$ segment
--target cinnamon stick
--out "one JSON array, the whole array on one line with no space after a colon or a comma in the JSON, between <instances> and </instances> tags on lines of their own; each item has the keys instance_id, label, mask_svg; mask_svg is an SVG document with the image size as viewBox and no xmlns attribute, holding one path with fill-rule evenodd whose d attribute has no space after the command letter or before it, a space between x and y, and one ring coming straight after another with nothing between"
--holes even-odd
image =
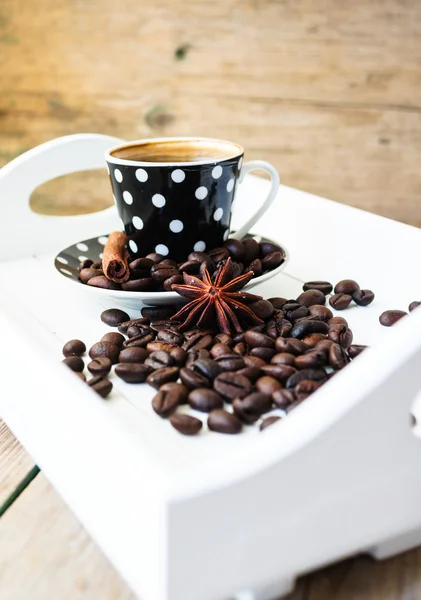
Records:
<instances>
[{"instance_id":1,"label":"cinnamon stick","mask_svg":"<svg viewBox=\"0 0 421 600\"><path fill-rule=\"evenodd\" d=\"M106 244L104 248L102 263L103 272L108 279L116 283L124 283L129 279L130 273L128 265L128 260L129 254L126 247L128 239L124 233L120 232L112 232L109 236Z\"/></svg>"}]
</instances>

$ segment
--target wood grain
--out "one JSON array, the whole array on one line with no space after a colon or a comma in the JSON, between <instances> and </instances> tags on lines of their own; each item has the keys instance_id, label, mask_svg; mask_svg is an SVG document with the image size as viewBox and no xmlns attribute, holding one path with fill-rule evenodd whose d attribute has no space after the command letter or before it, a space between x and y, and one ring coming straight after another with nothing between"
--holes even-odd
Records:
<instances>
[{"instance_id":1,"label":"wood grain","mask_svg":"<svg viewBox=\"0 0 421 600\"><path fill-rule=\"evenodd\" d=\"M4 422L0 418L0 509L35 465L32 459L15 438Z\"/></svg>"},{"instance_id":2,"label":"wood grain","mask_svg":"<svg viewBox=\"0 0 421 600\"><path fill-rule=\"evenodd\" d=\"M248 158L270 159L280 170L284 183L420 226L421 171L418 166L421 149L421 43L421 4L412 0L354 0L351 11L347 0L220 0L142 0L128 0L123 4L99 0L89 3L58 0L18 3L13 0L0 0L0 78L3 92L0 96L1 164L46 139L73 132L98 131L131 139L148 136L201 134L232 139L244 144ZM108 202L111 196L87 181L86 190L97 208ZM47 212L52 209L50 199L39 198L37 207ZM58 184L53 195L58 203L62 201L63 186ZM79 211L77 199L73 211Z\"/></svg>"}]
</instances>

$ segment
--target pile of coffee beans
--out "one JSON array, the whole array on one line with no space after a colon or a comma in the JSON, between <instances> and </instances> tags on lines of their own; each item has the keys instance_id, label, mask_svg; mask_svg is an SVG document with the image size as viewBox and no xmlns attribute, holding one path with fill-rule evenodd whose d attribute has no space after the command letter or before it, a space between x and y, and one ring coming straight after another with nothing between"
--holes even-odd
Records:
<instances>
[{"instance_id":1,"label":"pile of coffee beans","mask_svg":"<svg viewBox=\"0 0 421 600\"><path fill-rule=\"evenodd\" d=\"M230 256L233 262L233 277L237 277L244 272L253 271L255 278L280 266L285 261L285 253L279 246L270 242L263 242L259 243L251 237L241 241L230 238L224 242L223 247L215 248L206 252L195 251L190 253L184 262L177 262L158 253L152 253L142 258L137 258L129 263L130 277L128 281L122 284L112 282L104 275L101 262L94 262L88 258L79 264L79 277L82 282L91 286L107 289L131 291L171 291L172 284L183 284L183 273L201 277L206 267L212 276L226 261Z\"/></svg>"}]
</instances>

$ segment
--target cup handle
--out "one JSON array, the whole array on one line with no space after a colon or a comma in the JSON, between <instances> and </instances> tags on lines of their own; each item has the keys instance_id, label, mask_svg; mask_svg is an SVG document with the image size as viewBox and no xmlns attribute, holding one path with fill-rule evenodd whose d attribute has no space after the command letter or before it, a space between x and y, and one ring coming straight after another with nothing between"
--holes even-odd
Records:
<instances>
[{"instance_id":1,"label":"cup handle","mask_svg":"<svg viewBox=\"0 0 421 600\"><path fill-rule=\"evenodd\" d=\"M280 183L279 175L275 167L266 161L259 160L247 161L242 167L239 178L239 183L241 184L248 173L253 170L264 170L269 173L271 180L271 187L266 199L260 207L248 221L233 234L230 234L230 237L239 240L243 238L268 209L277 195Z\"/></svg>"}]
</instances>

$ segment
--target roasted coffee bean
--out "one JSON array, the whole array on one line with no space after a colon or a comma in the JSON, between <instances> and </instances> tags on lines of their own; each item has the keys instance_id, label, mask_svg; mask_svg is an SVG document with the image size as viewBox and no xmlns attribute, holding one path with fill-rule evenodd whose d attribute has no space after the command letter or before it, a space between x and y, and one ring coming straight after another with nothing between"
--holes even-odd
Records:
<instances>
[{"instance_id":1,"label":"roasted coffee bean","mask_svg":"<svg viewBox=\"0 0 421 600\"><path fill-rule=\"evenodd\" d=\"M154 261L149 258L144 257L142 258L138 258L129 263L129 267L131 271L145 270L150 271L151 267L155 264Z\"/></svg>"},{"instance_id":2,"label":"roasted coffee bean","mask_svg":"<svg viewBox=\"0 0 421 600\"><path fill-rule=\"evenodd\" d=\"M118 327L118 331L123 334L126 334L130 326L135 325L146 325L149 323L149 319L145 318L138 318L140 319L136 319L122 322Z\"/></svg>"},{"instance_id":3,"label":"roasted coffee bean","mask_svg":"<svg viewBox=\"0 0 421 600\"><path fill-rule=\"evenodd\" d=\"M144 348L135 346L133 347L123 348L120 352L118 358L118 363L143 363L148 356L149 356L149 352Z\"/></svg>"},{"instance_id":4,"label":"roasted coffee bean","mask_svg":"<svg viewBox=\"0 0 421 600\"><path fill-rule=\"evenodd\" d=\"M146 258L151 260L154 264L161 262L164 258L164 256L158 253L148 253L150 254L146 255Z\"/></svg>"},{"instance_id":5,"label":"roasted coffee bean","mask_svg":"<svg viewBox=\"0 0 421 600\"><path fill-rule=\"evenodd\" d=\"M100 375L98 376L103 376L107 375L110 371L112 366L112 363L110 359L104 356L95 359L88 363L87 367L91 374L95 376Z\"/></svg>"},{"instance_id":6,"label":"roasted coffee bean","mask_svg":"<svg viewBox=\"0 0 421 600\"><path fill-rule=\"evenodd\" d=\"M262 333L255 331L245 331L245 342L248 344L249 348L271 348L271 349L275 348L275 344L273 339L266 335Z\"/></svg>"},{"instance_id":7,"label":"roasted coffee bean","mask_svg":"<svg viewBox=\"0 0 421 600\"><path fill-rule=\"evenodd\" d=\"M168 319L161 320L152 320L149 325L152 330L157 332L163 330L170 330L178 333L179 331L180 323L174 320Z\"/></svg>"},{"instance_id":8,"label":"roasted coffee bean","mask_svg":"<svg viewBox=\"0 0 421 600\"><path fill-rule=\"evenodd\" d=\"M144 317L154 321L168 319L174 315L178 310L177 306L169 305L164 306L146 306L141 309L141 313L142 317Z\"/></svg>"},{"instance_id":9,"label":"roasted coffee bean","mask_svg":"<svg viewBox=\"0 0 421 600\"><path fill-rule=\"evenodd\" d=\"M189 368L195 372L206 377L209 381L213 381L222 371L221 367L215 360L209 359L199 359L192 363Z\"/></svg>"},{"instance_id":10,"label":"roasted coffee bean","mask_svg":"<svg viewBox=\"0 0 421 600\"><path fill-rule=\"evenodd\" d=\"M152 388L159 389L163 385L170 382L174 382L178 379L179 375L179 367L172 366L168 366L157 369L148 375L146 381Z\"/></svg>"},{"instance_id":11,"label":"roasted coffee bean","mask_svg":"<svg viewBox=\"0 0 421 600\"><path fill-rule=\"evenodd\" d=\"M277 422L281 420L281 417L277 416L271 416L266 418L261 422L261 423L259 427L260 431L263 431L270 426Z\"/></svg>"},{"instance_id":12,"label":"roasted coffee bean","mask_svg":"<svg viewBox=\"0 0 421 600\"><path fill-rule=\"evenodd\" d=\"M162 265L163 264L164 264L172 266L177 267L177 262L174 260L169 258L165 258L160 261Z\"/></svg>"},{"instance_id":13,"label":"roasted coffee bean","mask_svg":"<svg viewBox=\"0 0 421 600\"><path fill-rule=\"evenodd\" d=\"M247 354L247 344L244 342L239 342L232 348L233 352L242 356Z\"/></svg>"},{"instance_id":14,"label":"roasted coffee bean","mask_svg":"<svg viewBox=\"0 0 421 600\"><path fill-rule=\"evenodd\" d=\"M338 294L352 295L361 288L356 281L348 279L344 279L337 283L334 288L334 294Z\"/></svg>"},{"instance_id":15,"label":"roasted coffee bean","mask_svg":"<svg viewBox=\"0 0 421 600\"><path fill-rule=\"evenodd\" d=\"M347 349L348 354L351 359L353 359L366 349L369 346L363 345L350 345Z\"/></svg>"},{"instance_id":16,"label":"roasted coffee bean","mask_svg":"<svg viewBox=\"0 0 421 600\"><path fill-rule=\"evenodd\" d=\"M63 360L62 362L73 371L78 372L82 372L84 368L84 362L81 357L75 356L69 356L64 359Z\"/></svg>"},{"instance_id":17,"label":"roasted coffee bean","mask_svg":"<svg viewBox=\"0 0 421 600\"><path fill-rule=\"evenodd\" d=\"M112 327L117 327L122 323L130 320L129 315L125 312L119 309L107 309L101 313L100 317L103 322L108 325Z\"/></svg>"},{"instance_id":18,"label":"roasted coffee bean","mask_svg":"<svg viewBox=\"0 0 421 600\"><path fill-rule=\"evenodd\" d=\"M297 400L301 401L305 399L310 395L316 391L321 385L321 383L313 380L301 380L297 385L294 390L295 395Z\"/></svg>"},{"instance_id":19,"label":"roasted coffee bean","mask_svg":"<svg viewBox=\"0 0 421 600\"><path fill-rule=\"evenodd\" d=\"M282 388L282 385L279 380L273 377L268 375L264 375L257 380L255 384L257 391L270 396L277 390ZM273 369L276 369L278 367L272 366ZM261 369L263 370L266 368L264 367Z\"/></svg>"},{"instance_id":20,"label":"roasted coffee bean","mask_svg":"<svg viewBox=\"0 0 421 600\"><path fill-rule=\"evenodd\" d=\"M276 351L274 348L271 348L259 347L257 348L252 348L250 351L250 355L253 356L263 359L266 362L270 362L271 358L275 355Z\"/></svg>"},{"instance_id":21,"label":"roasted coffee bean","mask_svg":"<svg viewBox=\"0 0 421 600\"><path fill-rule=\"evenodd\" d=\"M144 364L152 369L159 369L163 367L169 367L174 364L174 360L171 356L169 352L163 351L157 351L151 353L144 362Z\"/></svg>"},{"instance_id":22,"label":"roasted coffee bean","mask_svg":"<svg viewBox=\"0 0 421 600\"><path fill-rule=\"evenodd\" d=\"M108 342L97 342L90 348L89 353L90 358L93 359L104 356L109 358L114 365L117 362L120 350L120 347L112 343Z\"/></svg>"},{"instance_id":23,"label":"roasted coffee bean","mask_svg":"<svg viewBox=\"0 0 421 600\"><path fill-rule=\"evenodd\" d=\"M176 410L180 404L180 393L175 389L160 389L157 394L153 397L152 402L152 407L155 412L162 418L166 418L173 414Z\"/></svg>"},{"instance_id":24,"label":"roasted coffee bean","mask_svg":"<svg viewBox=\"0 0 421 600\"><path fill-rule=\"evenodd\" d=\"M244 266L242 263L234 262L233 260L232 265L232 279L234 279L239 276L244 272Z\"/></svg>"},{"instance_id":25,"label":"roasted coffee bean","mask_svg":"<svg viewBox=\"0 0 421 600\"><path fill-rule=\"evenodd\" d=\"M163 341L169 343L175 344L181 346L184 339L182 334L169 329L163 329L158 331L157 335L156 340Z\"/></svg>"},{"instance_id":26,"label":"roasted coffee bean","mask_svg":"<svg viewBox=\"0 0 421 600\"><path fill-rule=\"evenodd\" d=\"M222 355L216 358L215 361L220 369L220 371L228 372L232 372L244 368L245 364L243 359L240 355L233 353L229 353L231 354Z\"/></svg>"},{"instance_id":27,"label":"roasted coffee bean","mask_svg":"<svg viewBox=\"0 0 421 600\"><path fill-rule=\"evenodd\" d=\"M296 338L302 338L309 334L316 333L321 333L325 334L329 331L329 327L326 322L313 320L305 318L294 323L294 325L291 331L291 337Z\"/></svg>"},{"instance_id":28,"label":"roasted coffee bean","mask_svg":"<svg viewBox=\"0 0 421 600\"><path fill-rule=\"evenodd\" d=\"M321 292L325 295L327 295L331 293L333 288L332 284L330 282L324 281L312 281L310 282L306 282L303 286L303 290L306 291L313 289L317 290Z\"/></svg>"},{"instance_id":29,"label":"roasted coffee bean","mask_svg":"<svg viewBox=\"0 0 421 600\"><path fill-rule=\"evenodd\" d=\"M288 406L296 401L296 398L294 393L292 390L280 389L275 391L272 395L272 399L275 405L279 408L285 410Z\"/></svg>"},{"instance_id":30,"label":"roasted coffee bean","mask_svg":"<svg viewBox=\"0 0 421 600\"><path fill-rule=\"evenodd\" d=\"M201 421L195 417L185 414L178 413L172 414L169 418L171 425L180 433L184 435L196 435L201 430L203 425Z\"/></svg>"},{"instance_id":31,"label":"roasted coffee bean","mask_svg":"<svg viewBox=\"0 0 421 600\"><path fill-rule=\"evenodd\" d=\"M326 301L325 295L318 290L314 289L310 289L301 293L297 298L297 302L306 306L309 307L313 305L324 305Z\"/></svg>"},{"instance_id":32,"label":"roasted coffee bean","mask_svg":"<svg viewBox=\"0 0 421 600\"><path fill-rule=\"evenodd\" d=\"M260 250L260 255L265 256L273 252L280 252L282 251L279 245L275 244L271 242L262 242L259 244Z\"/></svg>"},{"instance_id":33,"label":"roasted coffee bean","mask_svg":"<svg viewBox=\"0 0 421 600\"><path fill-rule=\"evenodd\" d=\"M334 342L331 340L327 338L326 338L322 340L316 345L316 349L318 350L322 350L326 352L326 355L328 352L330 347Z\"/></svg>"},{"instance_id":34,"label":"roasted coffee bean","mask_svg":"<svg viewBox=\"0 0 421 600\"><path fill-rule=\"evenodd\" d=\"M316 317L321 321L328 322L332 317L333 319L333 314L331 310L327 307L322 305L313 305L308 308L309 313L312 317Z\"/></svg>"},{"instance_id":35,"label":"roasted coffee bean","mask_svg":"<svg viewBox=\"0 0 421 600\"><path fill-rule=\"evenodd\" d=\"M96 376L87 381L87 385L90 387L98 394L103 398L108 396L112 390L113 386L112 382L107 379L100 376Z\"/></svg>"},{"instance_id":36,"label":"roasted coffee bean","mask_svg":"<svg viewBox=\"0 0 421 600\"><path fill-rule=\"evenodd\" d=\"M282 320L276 322L276 328L278 332L279 336L287 338L288 336L289 338L291 333L292 327L292 323L286 319L282 319Z\"/></svg>"},{"instance_id":37,"label":"roasted coffee bean","mask_svg":"<svg viewBox=\"0 0 421 600\"><path fill-rule=\"evenodd\" d=\"M352 294L352 298L357 305L362 306L366 306L370 304L371 304L374 299L374 293L370 290L364 289L366 290L358 290Z\"/></svg>"},{"instance_id":38,"label":"roasted coffee bean","mask_svg":"<svg viewBox=\"0 0 421 600\"><path fill-rule=\"evenodd\" d=\"M95 269L91 267L82 269L79 273L79 277L82 282L86 284L93 278L96 277L103 275L103 274L102 270Z\"/></svg>"},{"instance_id":39,"label":"roasted coffee bean","mask_svg":"<svg viewBox=\"0 0 421 600\"><path fill-rule=\"evenodd\" d=\"M210 387L211 383L209 379L203 375L199 373L194 371L187 367L182 367L179 374L182 382L188 389L193 389L206 387Z\"/></svg>"},{"instance_id":40,"label":"roasted coffee bean","mask_svg":"<svg viewBox=\"0 0 421 600\"><path fill-rule=\"evenodd\" d=\"M295 358L294 354L286 352L282 352L277 354L273 356L271 360L271 364L277 365L280 364L291 366L295 365L294 364Z\"/></svg>"},{"instance_id":41,"label":"roasted coffee bean","mask_svg":"<svg viewBox=\"0 0 421 600\"><path fill-rule=\"evenodd\" d=\"M421 306L421 302L419 301L414 301L410 303L408 308L409 312L411 312L420 306Z\"/></svg>"},{"instance_id":42,"label":"roasted coffee bean","mask_svg":"<svg viewBox=\"0 0 421 600\"><path fill-rule=\"evenodd\" d=\"M326 365L327 361L325 352L322 350L312 350L304 354L296 357L295 362L295 366L297 369L301 369L318 368Z\"/></svg>"},{"instance_id":43,"label":"roasted coffee bean","mask_svg":"<svg viewBox=\"0 0 421 600\"><path fill-rule=\"evenodd\" d=\"M151 333L140 334L135 336L128 339L123 343L123 347L131 347L135 346L142 347L148 347L154 338L154 335ZM148 350L153 351L152 348ZM160 344L157 341L156 344Z\"/></svg>"},{"instance_id":44,"label":"roasted coffee bean","mask_svg":"<svg viewBox=\"0 0 421 600\"><path fill-rule=\"evenodd\" d=\"M242 429L242 425L240 421L237 416L222 409L218 409L211 412L208 417L207 422L208 427L211 431L228 434L236 434L240 433Z\"/></svg>"},{"instance_id":45,"label":"roasted coffee bean","mask_svg":"<svg viewBox=\"0 0 421 600\"><path fill-rule=\"evenodd\" d=\"M349 362L349 358L347 353L341 345L336 343L332 343L332 344L329 348L328 359L329 365L335 370L339 370L346 366Z\"/></svg>"},{"instance_id":46,"label":"roasted coffee bean","mask_svg":"<svg viewBox=\"0 0 421 600\"><path fill-rule=\"evenodd\" d=\"M273 314L275 309L271 303L265 299L261 299L249 305L250 310L259 318L265 321L269 319Z\"/></svg>"},{"instance_id":47,"label":"roasted coffee bean","mask_svg":"<svg viewBox=\"0 0 421 600\"><path fill-rule=\"evenodd\" d=\"M245 256L245 249L244 245L241 241L234 239L230 238L225 241L223 245L228 250L230 255L234 261L242 261Z\"/></svg>"},{"instance_id":48,"label":"roasted coffee bean","mask_svg":"<svg viewBox=\"0 0 421 600\"><path fill-rule=\"evenodd\" d=\"M210 353L210 355L215 359L225 354L230 354L232 351L231 347L224 343L217 343L211 348Z\"/></svg>"},{"instance_id":49,"label":"roasted coffee bean","mask_svg":"<svg viewBox=\"0 0 421 600\"><path fill-rule=\"evenodd\" d=\"M259 244L254 238L249 238L242 240L245 252L244 257L245 263L250 263L254 260L259 257L260 253L260 248Z\"/></svg>"},{"instance_id":50,"label":"roasted coffee bean","mask_svg":"<svg viewBox=\"0 0 421 600\"><path fill-rule=\"evenodd\" d=\"M105 342L109 342L121 347L125 340L124 336L121 334L117 332L109 332L105 334L104 334L101 339L100 341Z\"/></svg>"},{"instance_id":51,"label":"roasted coffee bean","mask_svg":"<svg viewBox=\"0 0 421 600\"><path fill-rule=\"evenodd\" d=\"M102 261L100 260L101 261L94 262L91 266L92 268L97 269L101 269L102 271Z\"/></svg>"},{"instance_id":52,"label":"roasted coffee bean","mask_svg":"<svg viewBox=\"0 0 421 600\"><path fill-rule=\"evenodd\" d=\"M352 343L353 339L353 335L351 330L347 326L343 325L334 325L329 328L328 338L335 342L340 344L343 348L347 348Z\"/></svg>"},{"instance_id":53,"label":"roasted coffee bean","mask_svg":"<svg viewBox=\"0 0 421 600\"><path fill-rule=\"evenodd\" d=\"M183 348L176 346L178 347L176 347L169 351L171 356L174 360L175 365L180 367L184 365L186 361L187 355L186 351L182 349Z\"/></svg>"},{"instance_id":54,"label":"roasted coffee bean","mask_svg":"<svg viewBox=\"0 0 421 600\"><path fill-rule=\"evenodd\" d=\"M137 325L130 325L127 329L126 333L129 338L131 338L143 335L151 334L152 332L151 328L149 326L136 324Z\"/></svg>"},{"instance_id":55,"label":"roasted coffee bean","mask_svg":"<svg viewBox=\"0 0 421 600\"><path fill-rule=\"evenodd\" d=\"M183 343L182 348L187 351L204 349L208 349L212 347L213 343L213 336L209 334L205 335L198 331L194 336L192 336L187 340Z\"/></svg>"},{"instance_id":56,"label":"roasted coffee bean","mask_svg":"<svg viewBox=\"0 0 421 600\"><path fill-rule=\"evenodd\" d=\"M187 261L185 262L180 264L178 268L181 273L183 273L183 272L187 274L196 275L199 273L200 266L202 263L198 261Z\"/></svg>"},{"instance_id":57,"label":"roasted coffee bean","mask_svg":"<svg viewBox=\"0 0 421 600\"><path fill-rule=\"evenodd\" d=\"M286 319L292 322L298 319L305 317L309 315L309 308L303 305L297 304L290 304L284 305L284 309L283 311L285 315Z\"/></svg>"},{"instance_id":58,"label":"roasted coffee bean","mask_svg":"<svg viewBox=\"0 0 421 600\"><path fill-rule=\"evenodd\" d=\"M246 424L253 424L265 413L271 410L272 406L272 401L271 397L259 392L254 392L242 399L235 399L233 402L233 408L234 414L236 414L240 421Z\"/></svg>"},{"instance_id":59,"label":"roasted coffee bean","mask_svg":"<svg viewBox=\"0 0 421 600\"><path fill-rule=\"evenodd\" d=\"M382 313L379 318L380 324L384 326L389 327L393 325L402 318L408 314L404 311L398 310L387 310Z\"/></svg>"},{"instance_id":60,"label":"roasted coffee bean","mask_svg":"<svg viewBox=\"0 0 421 600\"><path fill-rule=\"evenodd\" d=\"M222 247L218 247L209 251L208 254L209 258L213 261L213 263L217 264L222 261L226 261L226 260L229 256L229 252L227 248Z\"/></svg>"},{"instance_id":61,"label":"roasted coffee bean","mask_svg":"<svg viewBox=\"0 0 421 600\"><path fill-rule=\"evenodd\" d=\"M169 382L164 384L160 387L160 391L166 392L170 391L178 395L179 404L187 404L188 400L189 389L185 385L181 383Z\"/></svg>"},{"instance_id":62,"label":"roasted coffee bean","mask_svg":"<svg viewBox=\"0 0 421 600\"><path fill-rule=\"evenodd\" d=\"M303 342L310 348L312 348L316 347L319 342L325 339L325 335L320 333L315 333L307 335L303 338Z\"/></svg>"},{"instance_id":63,"label":"roasted coffee bean","mask_svg":"<svg viewBox=\"0 0 421 600\"><path fill-rule=\"evenodd\" d=\"M265 255L261 260L263 271L267 270L271 270L276 268L281 265L284 261L284 257L282 252L277 251L273 251Z\"/></svg>"},{"instance_id":64,"label":"roasted coffee bean","mask_svg":"<svg viewBox=\"0 0 421 600\"><path fill-rule=\"evenodd\" d=\"M98 275L93 277L88 280L87 285L104 289L113 290L121 290L121 285L110 280L104 275Z\"/></svg>"},{"instance_id":65,"label":"roasted coffee bean","mask_svg":"<svg viewBox=\"0 0 421 600\"><path fill-rule=\"evenodd\" d=\"M247 366L237 371L236 372L250 380L251 382L255 382L258 378L262 376L263 374L261 369L255 366Z\"/></svg>"},{"instance_id":66,"label":"roasted coffee bean","mask_svg":"<svg viewBox=\"0 0 421 600\"><path fill-rule=\"evenodd\" d=\"M247 267L247 271L251 271L254 273L254 277L258 277L263 274L263 270L264 270L262 262L260 259L257 258L251 262Z\"/></svg>"},{"instance_id":67,"label":"roasted coffee bean","mask_svg":"<svg viewBox=\"0 0 421 600\"><path fill-rule=\"evenodd\" d=\"M156 283L154 281L151 277L139 277L141 278L133 279L129 280L121 284L122 289L125 291L147 291L152 290L156 287Z\"/></svg>"},{"instance_id":68,"label":"roasted coffee bean","mask_svg":"<svg viewBox=\"0 0 421 600\"><path fill-rule=\"evenodd\" d=\"M81 356L85 353L86 349L86 345L82 341L77 339L73 339L65 343L62 350L64 357L77 356Z\"/></svg>"},{"instance_id":69,"label":"roasted coffee bean","mask_svg":"<svg viewBox=\"0 0 421 600\"><path fill-rule=\"evenodd\" d=\"M174 276L179 274L178 268L161 262L152 266L150 273L153 280L158 283L162 283L166 280Z\"/></svg>"},{"instance_id":70,"label":"roasted coffee bean","mask_svg":"<svg viewBox=\"0 0 421 600\"><path fill-rule=\"evenodd\" d=\"M275 343L275 346L278 353L282 353L284 352L289 353L294 355L298 355L307 351L308 349L305 343L300 340L293 338L286 338L278 337Z\"/></svg>"},{"instance_id":71,"label":"roasted coffee bean","mask_svg":"<svg viewBox=\"0 0 421 600\"><path fill-rule=\"evenodd\" d=\"M115 374L124 381L128 383L143 383L151 371L150 367L146 366L141 363L130 363L126 362L117 364L115 368Z\"/></svg>"},{"instance_id":72,"label":"roasted coffee bean","mask_svg":"<svg viewBox=\"0 0 421 600\"><path fill-rule=\"evenodd\" d=\"M212 261L207 253L198 251L192 251L188 256L188 261L196 261L202 263L204 262L209 264L210 265Z\"/></svg>"},{"instance_id":73,"label":"roasted coffee bean","mask_svg":"<svg viewBox=\"0 0 421 600\"><path fill-rule=\"evenodd\" d=\"M213 410L218 409L223 407L223 400L219 393L211 389L207 388L198 388L189 392L188 401L191 407L196 410L203 412L210 412Z\"/></svg>"},{"instance_id":74,"label":"roasted coffee bean","mask_svg":"<svg viewBox=\"0 0 421 600\"><path fill-rule=\"evenodd\" d=\"M158 351L163 351L171 353L174 350L180 348L175 344L158 341L150 341L146 344L146 348L150 353Z\"/></svg>"},{"instance_id":75,"label":"roasted coffee bean","mask_svg":"<svg viewBox=\"0 0 421 600\"><path fill-rule=\"evenodd\" d=\"M228 346L232 346L233 342L232 337L228 334L222 333L220 333L216 335L214 339L216 344L224 344Z\"/></svg>"},{"instance_id":76,"label":"roasted coffee bean","mask_svg":"<svg viewBox=\"0 0 421 600\"><path fill-rule=\"evenodd\" d=\"M294 389L297 384L301 381L306 379L310 379L316 381L325 381L327 378L326 372L322 369L305 369L298 371L289 377L286 383L286 389Z\"/></svg>"},{"instance_id":77,"label":"roasted coffee bean","mask_svg":"<svg viewBox=\"0 0 421 600\"><path fill-rule=\"evenodd\" d=\"M272 320L269 326L268 324L266 327L266 334L274 340L279 336L279 334L275 324Z\"/></svg>"},{"instance_id":78,"label":"roasted coffee bean","mask_svg":"<svg viewBox=\"0 0 421 600\"><path fill-rule=\"evenodd\" d=\"M336 316L332 318L328 321L329 328L330 327L334 325L344 325L348 327L348 322L345 318L338 316Z\"/></svg>"},{"instance_id":79,"label":"roasted coffee bean","mask_svg":"<svg viewBox=\"0 0 421 600\"><path fill-rule=\"evenodd\" d=\"M268 299L268 303L269 301L275 309L276 310L282 309L283 306L288 300L282 297L274 297Z\"/></svg>"},{"instance_id":80,"label":"roasted coffee bean","mask_svg":"<svg viewBox=\"0 0 421 600\"><path fill-rule=\"evenodd\" d=\"M186 355L186 357L185 366L189 366L197 360L211 358L210 353L208 350L204 349L200 349L198 350L190 350Z\"/></svg>"},{"instance_id":81,"label":"roasted coffee bean","mask_svg":"<svg viewBox=\"0 0 421 600\"><path fill-rule=\"evenodd\" d=\"M296 368L294 366L282 364L271 364L269 365L265 365L261 367L261 371L266 375L273 377L282 382L287 380L290 376L296 372Z\"/></svg>"},{"instance_id":82,"label":"roasted coffee bean","mask_svg":"<svg viewBox=\"0 0 421 600\"><path fill-rule=\"evenodd\" d=\"M259 357L247 355L243 357L244 362L247 367L254 367L261 368L261 367L266 365L266 361L260 358Z\"/></svg>"},{"instance_id":83,"label":"roasted coffee bean","mask_svg":"<svg viewBox=\"0 0 421 600\"><path fill-rule=\"evenodd\" d=\"M79 271L83 270L83 269L91 267L94 263L94 261L90 259L86 259L82 261L81 261L79 265Z\"/></svg>"},{"instance_id":84,"label":"roasted coffee bean","mask_svg":"<svg viewBox=\"0 0 421 600\"><path fill-rule=\"evenodd\" d=\"M352 296L347 294L340 293L336 294L335 294L329 298L329 304L336 310L343 310L349 307L350 304L352 300Z\"/></svg>"},{"instance_id":85,"label":"roasted coffee bean","mask_svg":"<svg viewBox=\"0 0 421 600\"><path fill-rule=\"evenodd\" d=\"M251 393L253 387L250 381L245 377L235 372L224 372L217 376L214 381L213 384L214 389L228 401L232 401L236 398L242 398Z\"/></svg>"}]
</instances>

